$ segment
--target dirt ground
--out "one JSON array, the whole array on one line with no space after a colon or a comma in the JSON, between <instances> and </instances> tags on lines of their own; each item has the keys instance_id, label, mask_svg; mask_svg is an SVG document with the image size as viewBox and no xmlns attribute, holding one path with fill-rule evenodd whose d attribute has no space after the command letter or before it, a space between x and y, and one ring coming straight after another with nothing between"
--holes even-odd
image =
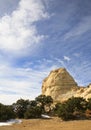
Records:
<instances>
[{"instance_id":1,"label":"dirt ground","mask_svg":"<svg viewBox=\"0 0 91 130\"><path fill-rule=\"evenodd\" d=\"M23 120L24 121L20 124L15 124L11 126L3 126L1 127L0 125L0 130L90 130L91 128L91 120L87 120L73 121L62 121L58 118L55 118L51 119L37 119Z\"/></svg>"}]
</instances>

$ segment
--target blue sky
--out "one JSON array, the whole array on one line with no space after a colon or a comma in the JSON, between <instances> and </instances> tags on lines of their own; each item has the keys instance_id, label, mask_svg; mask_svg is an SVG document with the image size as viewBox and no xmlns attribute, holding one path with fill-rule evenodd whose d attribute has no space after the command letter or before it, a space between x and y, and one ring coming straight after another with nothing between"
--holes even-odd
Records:
<instances>
[{"instance_id":1,"label":"blue sky","mask_svg":"<svg viewBox=\"0 0 91 130\"><path fill-rule=\"evenodd\" d=\"M7 104L11 104L20 98L29 99L33 99L41 93L41 88L43 79L48 75L51 70L61 67L65 67L75 79L78 85L85 86L91 83L91 0L13 0L15 1L9 0L0 0L0 102Z\"/></svg>"}]
</instances>

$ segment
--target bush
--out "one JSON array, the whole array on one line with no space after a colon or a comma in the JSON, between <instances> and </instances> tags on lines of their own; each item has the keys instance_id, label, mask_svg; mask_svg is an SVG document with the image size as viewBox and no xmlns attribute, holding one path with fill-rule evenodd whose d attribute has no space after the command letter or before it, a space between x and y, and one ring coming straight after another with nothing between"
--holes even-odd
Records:
<instances>
[{"instance_id":1,"label":"bush","mask_svg":"<svg viewBox=\"0 0 91 130\"><path fill-rule=\"evenodd\" d=\"M89 98L88 101L87 107L90 111L91 109L91 98Z\"/></svg>"},{"instance_id":2,"label":"bush","mask_svg":"<svg viewBox=\"0 0 91 130\"><path fill-rule=\"evenodd\" d=\"M64 103L62 105L61 103L57 111L58 116L61 117L62 120L67 120L74 119L74 115L73 114L70 110L68 104Z\"/></svg>"},{"instance_id":3,"label":"bush","mask_svg":"<svg viewBox=\"0 0 91 130\"><path fill-rule=\"evenodd\" d=\"M40 118L41 116L42 111L41 107L37 106L33 107L28 108L24 115L25 120L26 119L35 118Z\"/></svg>"},{"instance_id":4,"label":"bush","mask_svg":"<svg viewBox=\"0 0 91 130\"><path fill-rule=\"evenodd\" d=\"M36 101L38 105L40 105L42 109L42 113L46 113L47 112L45 108L48 107L50 112L51 107L50 109L50 107L53 102L53 98L52 100L51 96L39 95L39 96L35 98L35 102Z\"/></svg>"},{"instance_id":5,"label":"bush","mask_svg":"<svg viewBox=\"0 0 91 130\"><path fill-rule=\"evenodd\" d=\"M15 114L11 106L6 106L2 104L0 104L0 121L3 122L1 121L6 121L10 119L14 119L15 118Z\"/></svg>"},{"instance_id":6,"label":"bush","mask_svg":"<svg viewBox=\"0 0 91 130\"><path fill-rule=\"evenodd\" d=\"M84 112L87 108L87 102L84 98L80 97L73 97L67 100L69 101L66 102L68 105L71 112L77 111Z\"/></svg>"},{"instance_id":7,"label":"bush","mask_svg":"<svg viewBox=\"0 0 91 130\"><path fill-rule=\"evenodd\" d=\"M37 99L33 100L29 101L29 100L20 99L15 103L11 106L13 106L13 109L15 113L18 118L38 118L42 115L41 114L45 113L45 106L49 107L50 109L50 106L53 101L53 99L49 96L41 95L37 97L35 98Z\"/></svg>"},{"instance_id":8,"label":"bush","mask_svg":"<svg viewBox=\"0 0 91 130\"><path fill-rule=\"evenodd\" d=\"M12 105L15 113L18 118L24 118L24 115L30 104L29 100L19 99L17 102Z\"/></svg>"},{"instance_id":9,"label":"bush","mask_svg":"<svg viewBox=\"0 0 91 130\"><path fill-rule=\"evenodd\" d=\"M64 120L68 120L75 119L79 117L79 118L84 115L83 113L85 112L87 108L87 104L86 100L80 97L73 97L69 99L64 103L58 104L56 105L56 109L55 109L58 116L62 118Z\"/></svg>"}]
</instances>

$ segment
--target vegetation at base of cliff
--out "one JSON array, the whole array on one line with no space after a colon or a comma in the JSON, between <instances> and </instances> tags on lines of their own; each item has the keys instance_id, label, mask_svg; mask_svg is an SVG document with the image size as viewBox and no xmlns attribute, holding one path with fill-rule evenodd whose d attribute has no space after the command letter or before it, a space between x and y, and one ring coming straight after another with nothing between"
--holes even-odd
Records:
<instances>
[{"instance_id":1,"label":"vegetation at base of cliff","mask_svg":"<svg viewBox=\"0 0 91 130\"><path fill-rule=\"evenodd\" d=\"M62 120L66 120L66 121L68 120L81 119L85 118L84 119L88 118L89 120L91 117L91 98L86 101L84 98L78 97L73 97L62 103L58 103L53 107L52 108L53 100L51 97L52 96L39 95L39 96L34 99L36 100L30 100L32 101L28 100L20 99L15 102L17 103L13 103L13 104L9 106L10 105L6 105L0 104L0 121L6 121L10 119L19 118L26 119L37 118L41 118L42 113L43 114L47 114L53 116L57 116L61 118Z\"/></svg>"},{"instance_id":2,"label":"vegetation at base of cliff","mask_svg":"<svg viewBox=\"0 0 91 130\"><path fill-rule=\"evenodd\" d=\"M1 122L6 121L10 119L12 119L16 117L14 112L12 106L7 106L0 103L0 120Z\"/></svg>"},{"instance_id":3,"label":"vegetation at base of cliff","mask_svg":"<svg viewBox=\"0 0 91 130\"><path fill-rule=\"evenodd\" d=\"M36 99L31 101L22 99L20 99L11 105L11 106L0 104L0 121L3 122L1 121L6 121L10 119L18 118L22 118L23 120L23 118L27 119L32 118L40 118L42 114L45 114L50 112L50 107L53 102L53 100L50 96L40 95L37 97L36 98ZM46 110L46 107L48 107L48 110Z\"/></svg>"},{"instance_id":4,"label":"vegetation at base of cliff","mask_svg":"<svg viewBox=\"0 0 91 130\"><path fill-rule=\"evenodd\" d=\"M83 119L84 117L84 119L89 118L91 118L91 99L87 99L89 100L87 102L84 98L80 97L73 97L71 98L66 101L65 102L56 104L54 111L58 117L61 117L61 119L66 120Z\"/></svg>"}]
</instances>

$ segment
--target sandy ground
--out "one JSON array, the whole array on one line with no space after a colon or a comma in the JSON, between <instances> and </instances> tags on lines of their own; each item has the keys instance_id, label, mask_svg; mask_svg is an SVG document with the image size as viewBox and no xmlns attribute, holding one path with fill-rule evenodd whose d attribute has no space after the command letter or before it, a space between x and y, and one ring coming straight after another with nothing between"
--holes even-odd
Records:
<instances>
[{"instance_id":1,"label":"sandy ground","mask_svg":"<svg viewBox=\"0 0 91 130\"><path fill-rule=\"evenodd\" d=\"M39 119L23 120L24 121L20 124L15 124L11 126L3 126L1 127L0 125L0 130L90 130L91 128L91 120L87 120L73 121L66 121L68 122L62 121L58 118L54 118L52 119Z\"/></svg>"}]
</instances>

